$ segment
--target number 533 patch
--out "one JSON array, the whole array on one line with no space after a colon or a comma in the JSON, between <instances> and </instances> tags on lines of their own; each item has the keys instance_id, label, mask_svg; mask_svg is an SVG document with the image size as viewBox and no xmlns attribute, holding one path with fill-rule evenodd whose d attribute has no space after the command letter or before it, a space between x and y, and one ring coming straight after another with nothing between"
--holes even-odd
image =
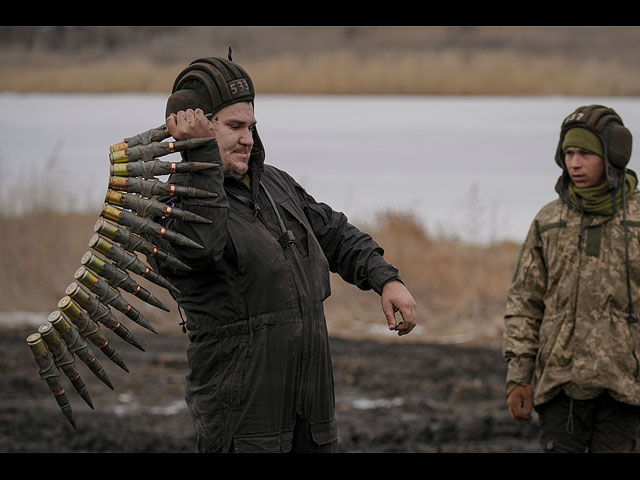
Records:
<instances>
[{"instance_id":1,"label":"number 533 patch","mask_svg":"<svg viewBox=\"0 0 640 480\"><path fill-rule=\"evenodd\" d=\"M228 83L229 88L232 95L236 96L248 93L250 93L250 89L246 79L239 79Z\"/></svg>"}]
</instances>

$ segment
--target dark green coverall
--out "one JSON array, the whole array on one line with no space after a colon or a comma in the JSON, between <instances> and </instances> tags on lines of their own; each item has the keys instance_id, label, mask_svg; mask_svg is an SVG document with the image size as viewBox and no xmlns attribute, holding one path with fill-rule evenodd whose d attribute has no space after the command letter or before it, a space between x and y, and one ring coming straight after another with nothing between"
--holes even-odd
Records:
<instances>
[{"instance_id":1,"label":"dark green coverall","mask_svg":"<svg viewBox=\"0 0 640 480\"><path fill-rule=\"evenodd\" d=\"M194 269L188 273L156 263L158 270L181 291L175 298L185 313L190 344L187 351L190 371L187 378L186 400L193 417L199 451L272 452L297 451L292 441L295 423L303 420L308 427L311 445L326 446L338 445L334 411L335 403L330 346L322 303L330 294L330 271L339 273L343 279L364 290L372 289L380 294L384 283L398 278L398 271L383 259L383 251L370 236L349 224L345 216L316 201L285 172L264 163L264 151L256 131L255 142L250 161L251 188L218 169L188 174L174 174L169 180L218 193L215 199L171 198L175 206L211 219L213 224L194 224L172 219L164 222L170 228L185 234L205 247L201 250L163 243L162 249L177 255ZM183 153L183 161L220 162L216 145Z\"/></svg>"}]
</instances>

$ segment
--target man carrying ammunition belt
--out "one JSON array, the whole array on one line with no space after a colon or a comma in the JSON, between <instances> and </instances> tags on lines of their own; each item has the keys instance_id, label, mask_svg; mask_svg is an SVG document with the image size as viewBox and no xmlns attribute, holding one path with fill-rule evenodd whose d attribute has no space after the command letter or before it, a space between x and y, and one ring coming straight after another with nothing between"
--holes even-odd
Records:
<instances>
[{"instance_id":1,"label":"man carrying ammunition belt","mask_svg":"<svg viewBox=\"0 0 640 480\"><path fill-rule=\"evenodd\" d=\"M170 252L192 268L188 273L159 260L154 267L180 291L173 296L185 314L190 343L187 351L190 370L186 387L186 399L194 421L199 452L336 452L337 440L331 355L322 302L330 295L329 272L338 272L342 278L364 290L374 289L380 296L389 329L403 336L415 328L415 301L398 277L398 271L383 259L383 250L367 235L348 223L346 216L315 200L288 174L264 162L265 151L257 131L253 108L254 88L247 71L228 59L206 57L194 61L178 75L167 103L166 126L176 140L214 136L217 142L181 153L183 162L206 162L221 165L218 169L171 174L170 182L216 193L214 198L173 197L160 199L165 203L212 220L212 224L188 223L178 218L158 220L169 229L184 233L205 248L195 249L155 240L163 250ZM394 317L398 310L403 321Z\"/></svg>"}]
</instances>

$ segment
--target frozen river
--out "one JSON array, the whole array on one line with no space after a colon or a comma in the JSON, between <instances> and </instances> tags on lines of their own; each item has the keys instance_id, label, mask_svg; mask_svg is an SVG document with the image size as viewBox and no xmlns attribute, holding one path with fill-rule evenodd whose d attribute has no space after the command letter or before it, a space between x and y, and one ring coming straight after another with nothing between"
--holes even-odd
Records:
<instances>
[{"instance_id":1,"label":"frozen river","mask_svg":"<svg viewBox=\"0 0 640 480\"><path fill-rule=\"evenodd\" d=\"M377 214L388 210L413 213L429 231L451 232L469 241L523 240L532 218L541 206L555 198L554 184L561 171L553 160L561 120L579 105L599 103L615 108L634 135L640 133L640 98L392 96L297 96L259 95L255 106L259 132L266 148L267 162L285 170L305 186L314 197L347 214L355 225L373 222ZM163 123L166 95L154 94L81 95L4 93L0 97L0 193L4 211L19 214L42 202L55 204L62 211L100 212L108 179L108 146ZM633 157L629 168L637 168Z\"/></svg>"}]
</instances>

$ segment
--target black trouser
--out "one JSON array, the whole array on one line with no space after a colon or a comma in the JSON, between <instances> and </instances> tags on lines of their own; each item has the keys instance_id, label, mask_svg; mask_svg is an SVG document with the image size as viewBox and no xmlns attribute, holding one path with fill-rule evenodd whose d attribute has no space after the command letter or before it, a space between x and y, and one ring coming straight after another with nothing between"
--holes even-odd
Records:
<instances>
[{"instance_id":1,"label":"black trouser","mask_svg":"<svg viewBox=\"0 0 640 480\"><path fill-rule=\"evenodd\" d=\"M590 452L631 452L635 451L640 419L640 407L630 405L615 401L609 394L604 393L593 399L583 401L571 399L562 392L553 399L535 408L539 416L540 430L540 442L544 452L571 452L575 453Z\"/></svg>"}]
</instances>

